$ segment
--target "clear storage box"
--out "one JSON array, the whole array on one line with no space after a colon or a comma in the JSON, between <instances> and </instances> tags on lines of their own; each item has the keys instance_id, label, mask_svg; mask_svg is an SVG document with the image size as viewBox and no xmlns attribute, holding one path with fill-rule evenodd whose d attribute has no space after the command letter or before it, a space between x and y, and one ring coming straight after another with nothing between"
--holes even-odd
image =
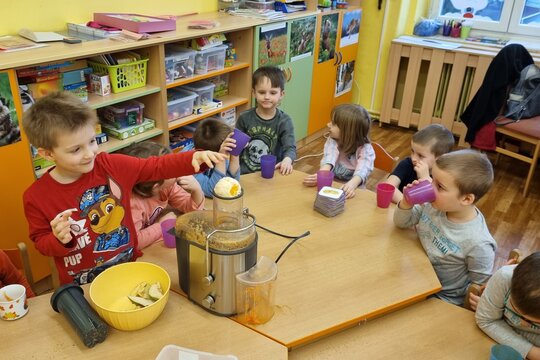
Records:
<instances>
[{"instance_id":1,"label":"clear storage box","mask_svg":"<svg viewBox=\"0 0 540 360\"><path fill-rule=\"evenodd\" d=\"M205 74L210 71L220 70L224 68L227 45L219 45L208 49L196 51L195 58L195 74Z\"/></svg>"},{"instance_id":2,"label":"clear storage box","mask_svg":"<svg viewBox=\"0 0 540 360\"><path fill-rule=\"evenodd\" d=\"M176 88L167 90L168 120L170 121L174 120L191 115L193 111L194 102L198 95L197 94L187 90Z\"/></svg>"},{"instance_id":3,"label":"clear storage box","mask_svg":"<svg viewBox=\"0 0 540 360\"><path fill-rule=\"evenodd\" d=\"M115 128L119 129L135 125L140 125L143 121L143 115L144 103L134 100L127 101L107 106L98 110L99 117L106 123L109 124Z\"/></svg>"},{"instance_id":4,"label":"clear storage box","mask_svg":"<svg viewBox=\"0 0 540 360\"><path fill-rule=\"evenodd\" d=\"M245 7L248 8L266 10L274 10L275 6L274 5L275 1L254 1L246 0L245 3Z\"/></svg>"},{"instance_id":5,"label":"clear storage box","mask_svg":"<svg viewBox=\"0 0 540 360\"><path fill-rule=\"evenodd\" d=\"M215 86L214 90L214 94L213 96L218 98L227 95L229 92L229 73L225 73L208 79L207 81L212 82Z\"/></svg>"},{"instance_id":6,"label":"clear storage box","mask_svg":"<svg viewBox=\"0 0 540 360\"><path fill-rule=\"evenodd\" d=\"M165 57L166 79L167 84L177 79L189 77L193 76L194 71L195 51L172 44L165 46Z\"/></svg>"},{"instance_id":7,"label":"clear storage box","mask_svg":"<svg viewBox=\"0 0 540 360\"><path fill-rule=\"evenodd\" d=\"M201 106L206 105L213 101L215 84L211 82L207 81L199 81L194 83L193 83L182 86L181 89L187 90L195 93L198 95L195 101L194 106Z\"/></svg>"}]
</instances>

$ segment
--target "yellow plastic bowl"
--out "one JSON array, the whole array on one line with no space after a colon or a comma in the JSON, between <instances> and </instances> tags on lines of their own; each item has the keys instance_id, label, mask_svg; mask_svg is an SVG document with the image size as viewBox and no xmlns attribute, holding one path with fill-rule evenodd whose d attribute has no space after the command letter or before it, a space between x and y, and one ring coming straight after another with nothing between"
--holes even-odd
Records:
<instances>
[{"instance_id":1,"label":"yellow plastic bowl","mask_svg":"<svg viewBox=\"0 0 540 360\"><path fill-rule=\"evenodd\" d=\"M102 318L111 326L119 330L131 331L140 329L146 327L159 317L165 306L168 300L171 282L168 273L162 268L154 264L143 262L130 262L113 266L107 269L97 276L91 284L89 294L93 307ZM128 297L134 288L143 281L150 283L159 282L163 292L163 296L151 305L142 308L134 309Z\"/></svg>"}]
</instances>

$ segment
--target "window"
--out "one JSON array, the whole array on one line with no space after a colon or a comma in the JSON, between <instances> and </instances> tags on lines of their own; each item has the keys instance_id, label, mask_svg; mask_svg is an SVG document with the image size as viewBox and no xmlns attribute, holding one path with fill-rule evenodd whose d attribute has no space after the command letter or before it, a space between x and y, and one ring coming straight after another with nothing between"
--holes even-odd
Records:
<instances>
[{"instance_id":1,"label":"window","mask_svg":"<svg viewBox=\"0 0 540 360\"><path fill-rule=\"evenodd\" d=\"M538 35L540 32L540 0L432 0L430 13L433 18L439 18L443 20L452 19L457 19L472 20L474 29L526 35Z\"/></svg>"}]
</instances>

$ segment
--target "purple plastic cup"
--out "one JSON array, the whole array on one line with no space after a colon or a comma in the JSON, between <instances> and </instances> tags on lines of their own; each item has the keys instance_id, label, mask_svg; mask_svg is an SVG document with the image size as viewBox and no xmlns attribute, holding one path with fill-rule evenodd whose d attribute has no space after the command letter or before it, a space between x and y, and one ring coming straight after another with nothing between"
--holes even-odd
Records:
<instances>
[{"instance_id":1,"label":"purple plastic cup","mask_svg":"<svg viewBox=\"0 0 540 360\"><path fill-rule=\"evenodd\" d=\"M328 170L321 170L317 171L317 191L319 191L325 186L330 186L331 188L333 181L334 177L334 173L332 171Z\"/></svg>"},{"instance_id":2,"label":"purple plastic cup","mask_svg":"<svg viewBox=\"0 0 540 360\"><path fill-rule=\"evenodd\" d=\"M423 180L410 187L405 188L403 192L404 197L407 202L412 205L415 204L421 204L427 202L431 202L435 200L436 195L433 186L429 180Z\"/></svg>"},{"instance_id":3,"label":"purple plastic cup","mask_svg":"<svg viewBox=\"0 0 540 360\"><path fill-rule=\"evenodd\" d=\"M265 155L261 156L260 160L261 170L261 176L264 178L268 179L273 178L276 162L276 157L275 155L267 154L269 155Z\"/></svg>"},{"instance_id":4,"label":"purple plastic cup","mask_svg":"<svg viewBox=\"0 0 540 360\"><path fill-rule=\"evenodd\" d=\"M161 226L164 243L165 246L169 248L175 248L176 246L176 238L174 233L171 234L171 229L173 229L175 225L176 221L176 219L168 219L161 222Z\"/></svg>"},{"instance_id":5,"label":"purple plastic cup","mask_svg":"<svg viewBox=\"0 0 540 360\"><path fill-rule=\"evenodd\" d=\"M395 191L395 187L393 185L386 183L379 183L376 187L377 202L377 206L381 208L388 208L392 200L393 195Z\"/></svg>"},{"instance_id":6,"label":"purple plastic cup","mask_svg":"<svg viewBox=\"0 0 540 360\"><path fill-rule=\"evenodd\" d=\"M232 138L236 140L236 147L230 151L230 155L236 156L240 155L240 154L250 140L250 136L235 128L233 133Z\"/></svg>"}]
</instances>

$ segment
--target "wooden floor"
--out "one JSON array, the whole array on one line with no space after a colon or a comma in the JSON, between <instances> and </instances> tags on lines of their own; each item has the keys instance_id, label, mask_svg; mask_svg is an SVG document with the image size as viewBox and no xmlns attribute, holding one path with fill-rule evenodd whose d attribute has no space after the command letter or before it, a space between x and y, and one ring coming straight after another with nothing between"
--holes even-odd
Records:
<instances>
[{"instance_id":1,"label":"wooden floor","mask_svg":"<svg viewBox=\"0 0 540 360\"><path fill-rule=\"evenodd\" d=\"M478 206L486 218L489 229L499 246L496 253L495 270L503 265L506 261L509 252L515 248L519 248L525 256L540 249L540 168L536 173L530 187L530 192L525 199L521 194L528 170L528 164L505 156L501 156L498 164L494 165L495 175L494 187L479 201ZM373 126L371 132L371 140L380 144L390 153L402 159L410 155L410 142L415 130L400 128L396 126L386 125L379 127L377 121ZM322 154L325 139L321 137L298 149L298 158L312 154ZM321 156L304 158L295 164L295 169L309 173L313 173L318 169ZM373 173L368 182L367 188L373 190L376 183L385 177L384 173L378 170ZM495 159L495 154L488 154L493 163Z\"/></svg>"}]
</instances>

